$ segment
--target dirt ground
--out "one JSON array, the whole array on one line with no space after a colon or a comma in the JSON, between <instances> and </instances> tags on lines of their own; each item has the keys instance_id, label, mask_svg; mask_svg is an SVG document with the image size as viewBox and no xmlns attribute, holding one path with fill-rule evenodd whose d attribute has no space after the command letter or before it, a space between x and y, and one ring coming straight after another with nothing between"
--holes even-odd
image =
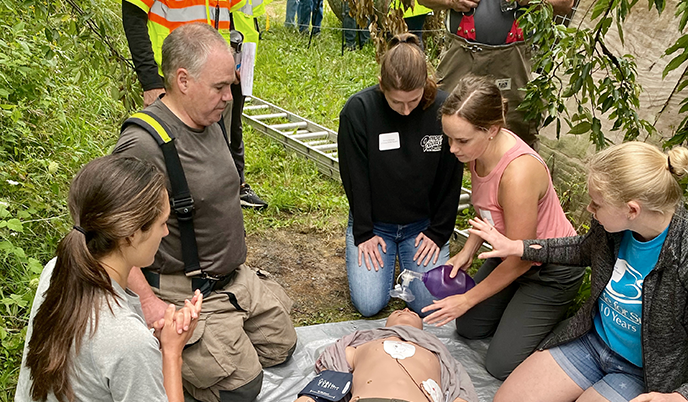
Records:
<instances>
[{"instance_id":1,"label":"dirt ground","mask_svg":"<svg viewBox=\"0 0 688 402\"><path fill-rule=\"evenodd\" d=\"M350 302L345 263L345 250L344 229L325 232L313 229L302 229L287 228L271 230L265 233L248 235L247 240L248 252L247 263L253 267L264 269L273 274L276 281L282 285L294 302L292 317L294 324L298 326L363 318L355 310ZM386 317L392 309L403 307L403 302L394 300L377 317Z\"/></svg>"}]
</instances>

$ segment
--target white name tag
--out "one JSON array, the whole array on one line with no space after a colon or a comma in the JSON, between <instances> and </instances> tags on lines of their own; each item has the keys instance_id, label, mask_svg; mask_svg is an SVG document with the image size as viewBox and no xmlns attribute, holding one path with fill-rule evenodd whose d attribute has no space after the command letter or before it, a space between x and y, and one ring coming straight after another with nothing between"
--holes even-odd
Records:
<instances>
[{"instance_id":1,"label":"white name tag","mask_svg":"<svg viewBox=\"0 0 688 402\"><path fill-rule=\"evenodd\" d=\"M488 222L493 226L495 225L494 221L491 214L491 211L487 210L484 210L480 209L479 212L481 216L482 219Z\"/></svg>"},{"instance_id":2,"label":"white name tag","mask_svg":"<svg viewBox=\"0 0 688 402\"><path fill-rule=\"evenodd\" d=\"M391 150L400 148L400 140L398 131L391 133L379 134L379 150L382 151Z\"/></svg>"}]
</instances>

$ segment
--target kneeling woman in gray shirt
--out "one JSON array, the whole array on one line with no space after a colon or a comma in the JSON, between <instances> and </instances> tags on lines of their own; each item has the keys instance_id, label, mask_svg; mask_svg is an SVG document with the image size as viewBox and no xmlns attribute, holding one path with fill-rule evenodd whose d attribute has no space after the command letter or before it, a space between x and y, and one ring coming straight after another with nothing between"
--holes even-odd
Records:
<instances>
[{"instance_id":1,"label":"kneeling woman in gray shirt","mask_svg":"<svg viewBox=\"0 0 688 402\"><path fill-rule=\"evenodd\" d=\"M91 161L77 175L71 185L68 203L74 226L58 245L56 258L48 263L41 277L30 319L24 356L16 394L16 401L184 401L181 377L182 349L195 328L203 297L197 293L180 311L170 304L163 319L154 324L154 332L147 328L138 296L127 289L127 279L132 266L144 267L151 264L162 238L168 234L166 223L170 210L164 175L151 165L133 157L108 156Z\"/></svg>"}]
</instances>

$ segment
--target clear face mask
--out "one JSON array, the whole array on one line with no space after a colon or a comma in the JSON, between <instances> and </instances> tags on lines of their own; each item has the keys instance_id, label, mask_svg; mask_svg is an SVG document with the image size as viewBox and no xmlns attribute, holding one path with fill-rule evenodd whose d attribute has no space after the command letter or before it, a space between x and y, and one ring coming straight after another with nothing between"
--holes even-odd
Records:
<instances>
[{"instance_id":1,"label":"clear face mask","mask_svg":"<svg viewBox=\"0 0 688 402\"><path fill-rule=\"evenodd\" d=\"M408 270L404 270L397 278L397 283L394 288L390 292L390 296L392 297L401 299L408 303L416 299L409 287L410 282L415 279L422 280L423 278L423 274Z\"/></svg>"}]
</instances>

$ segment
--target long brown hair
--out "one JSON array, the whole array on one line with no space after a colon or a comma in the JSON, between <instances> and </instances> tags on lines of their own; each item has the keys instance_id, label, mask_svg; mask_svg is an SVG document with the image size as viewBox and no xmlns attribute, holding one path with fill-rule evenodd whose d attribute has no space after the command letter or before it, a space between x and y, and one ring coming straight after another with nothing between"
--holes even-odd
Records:
<instances>
[{"instance_id":1,"label":"long brown hair","mask_svg":"<svg viewBox=\"0 0 688 402\"><path fill-rule=\"evenodd\" d=\"M477 128L487 131L491 127L496 125L500 127L505 127L505 117L508 107L507 101L502 97L501 92L494 82L494 79L472 75L467 75L461 79L457 85L444 102L440 110L440 114L444 116L456 115L464 119Z\"/></svg>"},{"instance_id":2,"label":"long brown hair","mask_svg":"<svg viewBox=\"0 0 688 402\"><path fill-rule=\"evenodd\" d=\"M428 67L424 53L420 46L419 40L414 34L408 33L394 35L389 44L389 48L381 60L380 87L382 91L397 90L408 92L424 87L423 97L421 103L423 110L428 108L434 101L437 91L437 86L434 80L428 75Z\"/></svg>"},{"instance_id":3,"label":"long brown hair","mask_svg":"<svg viewBox=\"0 0 688 402\"><path fill-rule=\"evenodd\" d=\"M60 242L57 249L57 259L45 299L34 318L32 335L25 364L31 371L32 382L31 395L34 400L43 401L52 392L59 401L73 401L75 396L70 381L70 375L73 371L72 360L79 352L82 340L89 325L91 336L95 333L98 323L98 313L104 298L110 307L109 295L117 303L117 297L109 276L98 260L117 251L123 241L140 229L146 232L160 215L162 210L161 200L165 189L164 175L154 166L137 158L111 155L94 160L83 167L71 184L68 200L68 207L75 226Z\"/></svg>"}]
</instances>

